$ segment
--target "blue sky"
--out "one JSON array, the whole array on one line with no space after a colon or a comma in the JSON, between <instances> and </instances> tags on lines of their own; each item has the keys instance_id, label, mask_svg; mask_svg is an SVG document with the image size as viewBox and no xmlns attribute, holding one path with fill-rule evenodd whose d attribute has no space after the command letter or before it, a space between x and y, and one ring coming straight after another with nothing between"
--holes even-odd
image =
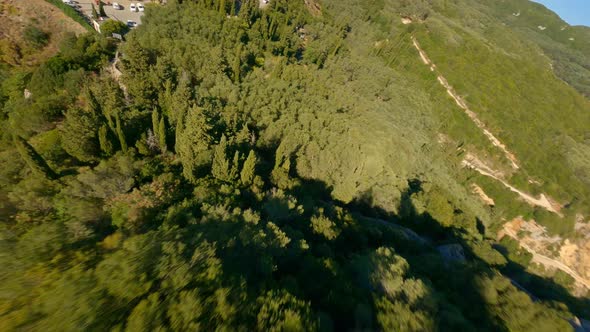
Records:
<instances>
[{"instance_id":1,"label":"blue sky","mask_svg":"<svg viewBox=\"0 0 590 332\"><path fill-rule=\"evenodd\" d=\"M555 12L570 25L583 25L590 26L590 0L533 0L540 3Z\"/></svg>"}]
</instances>

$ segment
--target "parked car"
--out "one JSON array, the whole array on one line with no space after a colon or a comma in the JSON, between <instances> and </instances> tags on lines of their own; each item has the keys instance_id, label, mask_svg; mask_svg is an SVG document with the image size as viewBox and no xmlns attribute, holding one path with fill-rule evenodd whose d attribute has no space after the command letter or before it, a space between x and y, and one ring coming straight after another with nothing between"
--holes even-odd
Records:
<instances>
[{"instance_id":1,"label":"parked car","mask_svg":"<svg viewBox=\"0 0 590 332\"><path fill-rule=\"evenodd\" d=\"M141 3L137 3L137 8L139 12L143 12L144 10L145 9L143 4Z\"/></svg>"},{"instance_id":2,"label":"parked car","mask_svg":"<svg viewBox=\"0 0 590 332\"><path fill-rule=\"evenodd\" d=\"M112 5L113 9L117 10L121 10L122 9L121 5L120 5L116 2L115 1Z\"/></svg>"},{"instance_id":3,"label":"parked car","mask_svg":"<svg viewBox=\"0 0 590 332\"><path fill-rule=\"evenodd\" d=\"M137 27L138 24L136 24L138 23L132 20L127 20L127 26L131 28L136 27Z\"/></svg>"},{"instance_id":4,"label":"parked car","mask_svg":"<svg viewBox=\"0 0 590 332\"><path fill-rule=\"evenodd\" d=\"M130 3L130 4L129 8L131 12L136 12L137 10L137 8L135 4L134 3Z\"/></svg>"}]
</instances>

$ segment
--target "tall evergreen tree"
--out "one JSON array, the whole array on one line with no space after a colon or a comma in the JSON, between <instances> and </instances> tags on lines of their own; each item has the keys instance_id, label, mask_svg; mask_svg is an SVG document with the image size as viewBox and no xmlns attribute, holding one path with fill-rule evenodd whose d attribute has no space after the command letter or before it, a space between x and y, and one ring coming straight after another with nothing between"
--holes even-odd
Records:
<instances>
[{"instance_id":1,"label":"tall evergreen tree","mask_svg":"<svg viewBox=\"0 0 590 332\"><path fill-rule=\"evenodd\" d=\"M239 168L240 155L237 150L234 154L233 159L228 158L228 152L229 144L224 134L220 142L214 149L212 168L211 172L213 176L220 180L230 182L234 181L238 178Z\"/></svg>"},{"instance_id":2,"label":"tall evergreen tree","mask_svg":"<svg viewBox=\"0 0 590 332\"><path fill-rule=\"evenodd\" d=\"M98 141L96 128L99 127L99 120L94 112L73 107L65 113L65 118L61 130L62 146L67 153L81 161L86 162L96 160L100 150L100 146Z\"/></svg>"},{"instance_id":3,"label":"tall evergreen tree","mask_svg":"<svg viewBox=\"0 0 590 332\"><path fill-rule=\"evenodd\" d=\"M125 136L120 119L120 115L119 117L118 113L115 117L116 129L117 136L119 140L121 149L123 152L127 152L127 145Z\"/></svg>"},{"instance_id":4,"label":"tall evergreen tree","mask_svg":"<svg viewBox=\"0 0 590 332\"><path fill-rule=\"evenodd\" d=\"M94 19L98 19L98 12L97 12L95 7L94 4L91 4L92 8L91 7L92 11L92 18Z\"/></svg>"},{"instance_id":5,"label":"tall evergreen tree","mask_svg":"<svg viewBox=\"0 0 590 332\"><path fill-rule=\"evenodd\" d=\"M233 81L235 82L239 82L240 78L241 66L241 60L242 46L240 43L237 48L235 55L234 61L232 66L233 76Z\"/></svg>"},{"instance_id":6,"label":"tall evergreen tree","mask_svg":"<svg viewBox=\"0 0 590 332\"><path fill-rule=\"evenodd\" d=\"M113 145L109 138L109 128L104 123L99 129L98 134L99 142L101 150L106 157L111 156L113 153Z\"/></svg>"},{"instance_id":7,"label":"tall evergreen tree","mask_svg":"<svg viewBox=\"0 0 590 332\"><path fill-rule=\"evenodd\" d=\"M236 0L231 0L231 4L230 13L231 16L235 16L236 14Z\"/></svg>"},{"instance_id":8,"label":"tall evergreen tree","mask_svg":"<svg viewBox=\"0 0 590 332\"><path fill-rule=\"evenodd\" d=\"M228 146L226 137L223 135L219 144L215 146L214 151L213 157L212 168L211 172L214 177L223 181L227 181L231 180L230 168L231 168L230 162L227 157L227 148Z\"/></svg>"},{"instance_id":9,"label":"tall evergreen tree","mask_svg":"<svg viewBox=\"0 0 590 332\"><path fill-rule=\"evenodd\" d=\"M159 143L160 149L163 153L167 151L167 143L166 126L164 117L162 116L159 123L158 134Z\"/></svg>"},{"instance_id":10,"label":"tall evergreen tree","mask_svg":"<svg viewBox=\"0 0 590 332\"><path fill-rule=\"evenodd\" d=\"M105 11L104 10L104 5L102 1L99 1L99 13L101 17L105 17L107 16Z\"/></svg>"},{"instance_id":11,"label":"tall evergreen tree","mask_svg":"<svg viewBox=\"0 0 590 332\"><path fill-rule=\"evenodd\" d=\"M244 185L251 185L255 176L255 170L258 159L254 150L250 150L250 151L244 163L240 176L241 180Z\"/></svg>"},{"instance_id":12,"label":"tall evergreen tree","mask_svg":"<svg viewBox=\"0 0 590 332\"><path fill-rule=\"evenodd\" d=\"M57 175L50 167L42 156L38 154L35 150L26 140L19 136L15 135L14 138L14 142L16 146L18 152L22 158L32 171L34 173L40 176L50 179L56 179Z\"/></svg>"},{"instance_id":13,"label":"tall evergreen tree","mask_svg":"<svg viewBox=\"0 0 590 332\"><path fill-rule=\"evenodd\" d=\"M211 153L210 148L213 139L210 133L213 127L208 118L205 110L200 108L194 108L187 112L185 121L177 123L176 136L176 142L175 149L183 166L183 174L189 181L195 181L200 171L211 165Z\"/></svg>"}]
</instances>

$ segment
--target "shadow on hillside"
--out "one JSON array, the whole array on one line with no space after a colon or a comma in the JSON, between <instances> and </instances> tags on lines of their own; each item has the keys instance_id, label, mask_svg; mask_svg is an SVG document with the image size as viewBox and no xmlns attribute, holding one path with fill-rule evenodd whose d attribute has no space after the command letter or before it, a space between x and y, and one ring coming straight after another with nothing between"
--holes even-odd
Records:
<instances>
[{"instance_id":1,"label":"shadow on hillside","mask_svg":"<svg viewBox=\"0 0 590 332\"><path fill-rule=\"evenodd\" d=\"M470 266L484 267L489 270L483 273L488 274L492 273L491 267L473 252L466 240L467 230L454 227L444 227L428 213L419 214L416 209L411 199L412 194L421 192L421 184L419 180L411 180L409 184L408 190L402 194L402 198L398 215L390 213L378 207L372 206L372 195L365 195L360 199L352 203L350 207L365 216L377 218L404 226L412 230L431 241L432 247L450 244L459 244L463 249L466 260L466 264L445 262L443 267L444 273L433 275L430 269L422 267L424 263L419 255L411 258L413 269L417 274L428 278L439 288L451 287L455 296L451 297L454 303L463 303L468 305L462 313L467 314L475 307L485 307L485 302L477 294L478 288L474 280L478 272ZM588 319L590 315L590 299L573 297L567 289L550 279L527 272L526 268L510 261L505 267L500 268L500 272L505 276L511 279L512 284L529 295L530 300L548 302L554 301L563 303L571 313L580 318ZM491 318L485 316L471 317L481 321L483 326L501 330L505 328L497 325ZM476 231L484 236L485 229L480 220L476 220ZM549 303L549 306L554 307L559 310L555 303ZM461 270L460 274L456 273L457 267Z\"/></svg>"},{"instance_id":2,"label":"shadow on hillside","mask_svg":"<svg viewBox=\"0 0 590 332\"><path fill-rule=\"evenodd\" d=\"M399 216L371 205L370 194L350 204L342 204L331 200L330 188L320 181L301 180L299 184L285 191L286 196L274 196L270 187L264 200L249 199L241 208L260 211L261 222L253 223L238 215L209 219L190 225L187 234L208 234L208 241L214 241L221 266L223 279L221 283L228 286L232 295L239 298L237 310L251 310L250 304L258 301L262 291L287 292L309 303L314 311L320 313L320 329L328 331L365 330L378 330L380 326L375 326L380 311L387 310L400 316L393 319L414 321L421 313L435 324L434 329L446 331L481 330L507 331L505 324L497 317L481 284L482 280L497 280L498 273L472 251L468 241L469 237L463 229L442 227L439 222L426 213L418 213L410 197L421 190L421 184L415 180L403 194ZM378 280L401 277L374 268L368 257L383 247L391 248L408 262L408 269L403 276L404 280L413 279L422 281L426 286L424 292L398 285L400 297L392 300L401 302L409 312L396 306L383 309L384 285L375 284L375 275ZM555 300L565 303L570 311L583 317L581 304L564 289L548 280L530 275L523 270L521 275L529 279L518 278L518 283L534 294L534 300ZM337 222L338 230L336 236L326 236L312 226L310 220L319 213ZM456 244L462 246L465 261L445 258L439 253L438 245ZM271 242L260 235L270 229L267 220L280 227ZM293 196L303 208L295 211L291 208ZM407 291L418 296L417 300L403 294ZM280 246L281 241L302 244ZM496 311L501 304L494 302Z\"/></svg>"}]
</instances>

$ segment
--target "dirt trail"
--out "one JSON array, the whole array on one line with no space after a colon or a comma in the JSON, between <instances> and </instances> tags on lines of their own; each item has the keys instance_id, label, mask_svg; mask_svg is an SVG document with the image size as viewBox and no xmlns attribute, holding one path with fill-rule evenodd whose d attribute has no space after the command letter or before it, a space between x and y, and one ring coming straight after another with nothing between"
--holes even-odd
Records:
<instances>
[{"instance_id":1,"label":"dirt trail","mask_svg":"<svg viewBox=\"0 0 590 332\"><path fill-rule=\"evenodd\" d=\"M506 146L487 129L485 125L469 107L465 101L459 96L443 75L438 72L436 66L421 47L416 38L412 36L412 41L414 46L418 52L421 59L424 64L429 66L431 71L436 72L438 82L444 87L449 95L453 98L455 102L468 116L474 123L484 134L493 145L502 150L505 156L510 162L513 169L518 170L519 168L518 161L514 154L509 151ZM560 212L561 206L552 202L542 193L538 199L532 196L519 190L505 181L501 173L493 170L475 157L469 154L462 164L477 171L483 175L493 178L500 182L509 189L517 194L528 203L534 206L540 206L551 212L555 213L562 216Z\"/></svg>"},{"instance_id":2,"label":"dirt trail","mask_svg":"<svg viewBox=\"0 0 590 332\"><path fill-rule=\"evenodd\" d=\"M429 66L431 71L436 72L438 81L446 90L448 94L452 97L455 102L468 116L474 123L484 134L492 144L501 150L509 161L513 169L519 169L518 161L515 155L508 150L505 144L504 144L488 130L483 122L477 116L477 114L470 109L464 99L460 97L444 76L438 72L436 66L421 47L416 38L412 36L412 41L414 46L417 50L421 59L424 64Z\"/></svg>"},{"instance_id":3,"label":"dirt trail","mask_svg":"<svg viewBox=\"0 0 590 332\"><path fill-rule=\"evenodd\" d=\"M533 255L532 262L535 262L547 267L558 269L566 273L571 276L574 280L585 287L590 290L590 282L581 276L575 271L566 265L561 262L551 258L538 253L532 248L525 243L524 243L519 239L517 234L511 229L505 226L504 230L504 235L509 236L519 242L520 246L527 251Z\"/></svg>"},{"instance_id":4,"label":"dirt trail","mask_svg":"<svg viewBox=\"0 0 590 332\"><path fill-rule=\"evenodd\" d=\"M118 83L124 94L126 99L128 99L127 89L125 85L121 82L120 78L122 74L122 72L118 69L117 65L120 61L119 54L118 50L115 55L115 57L112 62L106 69L111 75L112 78Z\"/></svg>"},{"instance_id":5,"label":"dirt trail","mask_svg":"<svg viewBox=\"0 0 590 332\"><path fill-rule=\"evenodd\" d=\"M473 193L479 196L484 203L489 206L495 206L495 201L485 193L485 192L481 187L474 183L472 185Z\"/></svg>"},{"instance_id":6,"label":"dirt trail","mask_svg":"<svg viewBox=\"0 0 590 332\"><path fill-rule=\"evenodd\" d=\"M560 211L560 205L553 203L543 194L536 198L526 193L519 190L505 181L498 172L494 171L474 156L470 154L468 154L462 163L465 166L475 170L481 174L492 178L500 182L511 191L516 193L524 200L531 205L545 208L548 211L555 213L560 216L563 216Z\"/></svg>"}]
</instances>

